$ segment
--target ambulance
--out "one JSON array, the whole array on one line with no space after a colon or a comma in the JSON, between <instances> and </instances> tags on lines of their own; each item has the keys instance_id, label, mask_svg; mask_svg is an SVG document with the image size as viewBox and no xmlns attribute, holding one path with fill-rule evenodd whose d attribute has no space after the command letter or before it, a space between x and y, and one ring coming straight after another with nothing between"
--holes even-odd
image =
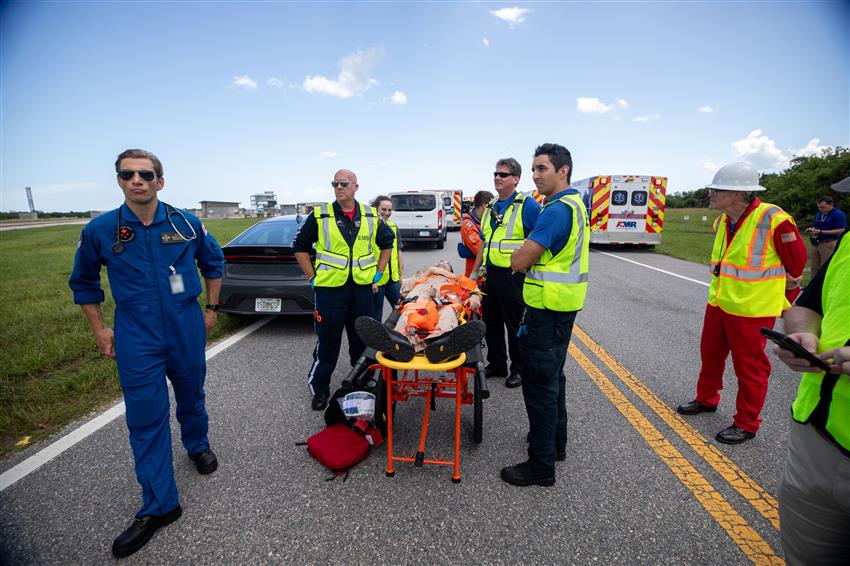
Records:
<instances>
[{"instance_id":1,"label":"ambulance","mask_svg":"<svg viewBox=\"0 0 850 566\"><path fill-rule=\"evenodd\" d=\"M463 199L463 194L461 190L439 190L443 206L446 222L447 230L460 230L462 219L463 209L462 205Z\"/></svg>"},{"instance_id":2,"label":"ambulance","mask_svg":"<svg viewBox=\"0 0 850 566\"><path fill-rule=\"evenodd\" d=\"M666 200L667 177L636 175L600 175L572 182L571 187L577 189L587 208L590 226L590 242L594 244L633 244L645 246L654 246L660 244Z\"/></svg>"}]
</instances>

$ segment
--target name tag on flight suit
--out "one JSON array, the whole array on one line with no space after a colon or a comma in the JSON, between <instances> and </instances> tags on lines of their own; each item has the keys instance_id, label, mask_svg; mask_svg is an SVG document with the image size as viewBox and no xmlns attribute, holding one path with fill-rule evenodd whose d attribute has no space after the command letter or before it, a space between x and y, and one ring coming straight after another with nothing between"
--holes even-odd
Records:
<instances>
[{"instance_id":1,"label":"name tag on flight suit","mask_svg":"<svg viewBox=\"0 0 850 566\"><path fill-rule=\"evenodd\" d=\"M162 232L160 235L162 245L163 244L171 244L184 242L187 240L182 237L176 232Z\"/></svg>"}]
</instances>

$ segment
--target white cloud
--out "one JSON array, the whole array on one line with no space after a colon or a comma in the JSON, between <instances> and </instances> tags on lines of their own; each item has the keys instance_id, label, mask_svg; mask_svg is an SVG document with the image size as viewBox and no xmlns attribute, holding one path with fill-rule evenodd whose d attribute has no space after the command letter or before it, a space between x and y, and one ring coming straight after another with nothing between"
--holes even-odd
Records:
<instances>
[{"instance_id":1,"label":"white cloud","mask_svg":"<svg viewBox=\"0 0 850 566\"><path fill-rule=\"evenodd\" d=\"M384 55L384 50L380 48L374 48L364 52L359 52L343 57L338 63L340 71L334 80L321 75L315 75L307 76L303 82L303 88L310 93L318 92L341 98L349 98L354 95L366 91L378 82L369 76L371 70Z\"/></svg>"},{"instance_id":2,"label":"white cloud","mask_svg":"<svg viewBox=\"0 0 850 566\"><path fill-rule=\"evenodd\" d=\"M645 115L643 116L636 116L633 120L634 122L639 123L645 123L649 121L650 117Z\"/></svg>"},{"instance_id":3,"label":"white cloud","mask_svg":"<svg viewBox=\"0 0 850 566\"><path fill-rule=\"evenodd\" d=\"M233 76L232 87L243 87L247 90L255 90L257 87L257 83L252 79L246 75L239 76Z\"/></svg>"},{"instance_id":4,"label":"white cloud","mask_svg":"<svg viewBox=\"0 0 850 566\"><path fill-rule=\"evenodd\" d=\"M716 172L718 168L714 160L710 159L701 159L694 163L696 167L700 168L712 173Z\"/></svg>"},{"instance_id":5,"label":"white cloud","mask_svg":"<svg viewBox=\"0 0 850 566\"><path fill-rule=\"evenodd\" d=\"M321 151L319 155L318 159L323 159L332 158L338 156L338 153L337 153L333 151Z\"/></svg>"},{"instance_id":6,"label":"white cloud","mask_svg":"<svg viewBox=\"0 0 850 566\"><path fill-rule=\"evenodd\" d=\"M608 113L613 107L603 103L596 97L579 97L577 100L577 111L585 113Z\"/></svg>"},{"instance_id":7,"label":"white cloud","mask_svg":"<svg viewBox=\"0 0 850 566\"><path fill-rule=\"evenodd\" d=\"M396 105L405 105L407 102L407 96L403 92L399 91L395 91L391 98L391 102Z\"/></svg>"},{"instance_id":8,"label":"white cloud","mask_svg":"<svg viewBox=\"0 0 850 566\"><path fill-rule=\"evenodd\" d=\"M281 88L284 86L284 82L281 79L274 77L267 79L267 85L277 88Z\"/></svg>"},{"instance_id":9,"label":"white cloud","mask_svg":"<svg viewBox=\"0 0 850 566\"><path fill-rule=\"evenodd\" d=\"M794 156L803 157L807 157L819 155L830 148L827 146L821 145L819 138L812 138L805 147L793 151Z\"/></svg>"},{"instance_id":10,"label":"white cloud","mask_svg":"<svg viewBox=\"0 0 850 566\"><path fill-rule=\"evenodd\" d=\"M484 37L482 40L483 45L487 47L489 47L490 43L488 39L489 38Z\"/></svg>"},{"instance_id":11,"label":"white cloud","mask_svg":"<svg viewBox=\"0 0 850 566\"><path fill-rule=\"evenodd\" d=\"M531 11L530 9L515 7L510 7L508 8L504 8L497 10L489 11L492 15L501 20L508 22L511 27L526 20L524 15Z\"/></svg>"},{"instance_id":12,"label":"white cloud","mask_svg":"<svg viewBox=\"0 0 850 566\"><path fill-rule=\"evenodd\" d=\"M781 150L777 148L775 142L763 134L762 129L757 129L750 132L746 138L736 141L731 144L734 155L736 159L742 159L750 162L759 169L781 169L787 167L789 160L787 156L783 154Z\"/></svg>"},{"instance_id":13,"label":"white cloud","mask_svg":"<svg viewBox=\"0 0 850 566\"><path fill-rule=\"evenodd\" d=\"M703 113L713 113L714 111L713 107L712 107L708 105L705 105L698 108L698 112Z\"/></svg>"},{"instance_id":14,"label":"white cloud","mask_svg":"<svg viewBox=\"0 0 850 566\"><path fill-rule=\"evenodd\" d=\"M628 107L628 103L625 99L619 98L617 98L617 104L622 108L626 108Z\"/></svg>"}]
</instances>

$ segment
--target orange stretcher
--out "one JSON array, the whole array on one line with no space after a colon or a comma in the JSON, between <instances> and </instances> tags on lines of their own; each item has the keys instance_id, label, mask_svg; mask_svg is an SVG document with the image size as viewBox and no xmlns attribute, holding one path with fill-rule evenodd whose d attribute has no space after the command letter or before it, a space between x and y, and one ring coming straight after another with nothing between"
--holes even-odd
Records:
<instances>
[{"instance_id":1,"label":"orange stretcher","mask_svg":"<svg viewBox=\"0 0 850 566\"><path fill-rule=\"evenodd\" d=\"M387 433L386 437L387 455L386 475L392 478L395 474L394 462L411 462L417 467L429 464L453 466L452 482L459 483L461 479L460 468L460 418L462 405L473 404L473 441L480 444L483 434L483 399L489 396L484 379L483 365L475 359L480 351L468 356L466 352L441 363L431 363L422 355L418 355L408 362L400 362L387 358L380 352L375 353L378 364L374 369L380 369L387 388ZM408 456L398 456L394 455L393 414L394 403L404 401L411 397L423 397L425 401L418 450ZM436 398L454 398L454 441L453 460L425 457L426 440L431 411L436 409ZM446 377L425 375L434 372L445 372ZM473 384L470 392L470 380Z\"/></svg>"}]
</instances>

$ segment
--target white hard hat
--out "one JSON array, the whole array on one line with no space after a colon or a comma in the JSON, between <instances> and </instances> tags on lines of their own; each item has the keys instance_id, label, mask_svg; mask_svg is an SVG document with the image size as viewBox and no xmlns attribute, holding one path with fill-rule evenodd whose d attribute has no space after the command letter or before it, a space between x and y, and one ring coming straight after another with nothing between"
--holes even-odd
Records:
<instances>
[{"instance_id":1,"label":"white hard hat","mask_svg":"<svg viewBox=\"0 0 850 566\"><path fill-rule=\"evenodd\" d=\"M347 394L343 398L341 407L345 416L365 420L371 419L374 415L375 407L375 395L362 391L358 391Z\"/></svg>"},{"instance_id":2,"label":"white hard hat","mask_svg":"<svg viewBox=\"0 0 850 566\"><path fill-rule=\"evenodd\" d=\"M762 191L767 189L759 184L759 176L757 171L753 165L747 162L735 162L723 166L716 173L711 183L705 188L719 190L749 192Z\"/></svg>"}]
</instances>

